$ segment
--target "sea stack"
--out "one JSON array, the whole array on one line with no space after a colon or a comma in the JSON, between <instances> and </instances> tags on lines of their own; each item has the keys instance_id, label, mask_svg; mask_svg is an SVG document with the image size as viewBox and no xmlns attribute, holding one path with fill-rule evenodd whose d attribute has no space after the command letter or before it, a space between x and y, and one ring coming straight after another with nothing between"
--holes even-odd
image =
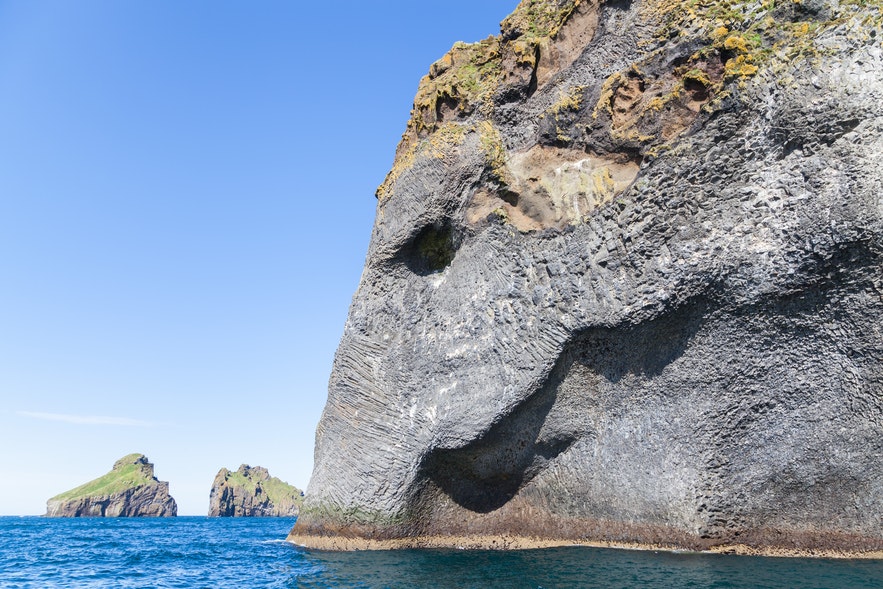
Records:
<instances>
[{"instance_id":1,"label":"sea stack","mask_svg":"<svg viewBox=\"0 0 883 589\"><path fill-rule=\"evenodd\" d=\"M259 466L253 467L243 464L234 473L223 467L215 478L210 493L210 503L208 515L212 517L284 517L297 516L303 501L303 492L291 485L275 477L271 477L267 469Z\"/></svg>"},{"instance_id":2,"label":"sea stack","mask_svg":"<svg viewBox=\"0 0 883 589\"><path fill-rule=\"evenodd\" d=\"M418 546L516 546L575 542L786 554L867 554L883 548L883 167L883 23L880 1L681 2L670 0L524 0L502 24L500 35L472 44L457 43L423 77L391 171L377 193L377 213L365 266L334 362L326 408L317 430L314 472L291 541L308 546L340 549Z\"/></svg>"},{"instance_id":3,"label":"sea stack","mask_svg":"<svg viewBox=\"0 0 883 589\"><path fill-rule=\"evenodd\" d=\"M110 472L92 481L47 500L47 517L169 517L178 515L176 501L169 495L169 482L159 481L154 475L154 465L142 454L135 453L117 460Z\"/></svg>"}]
</instances>

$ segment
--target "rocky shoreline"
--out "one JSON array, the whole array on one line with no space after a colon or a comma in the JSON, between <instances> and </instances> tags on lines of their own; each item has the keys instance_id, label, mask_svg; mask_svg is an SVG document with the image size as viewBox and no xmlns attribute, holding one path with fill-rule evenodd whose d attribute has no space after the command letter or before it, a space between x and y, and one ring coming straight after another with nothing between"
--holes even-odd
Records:
<instances>
[{"instance_id":1,"label":"rocky shoreline","mask_svg":"<svg viewBox=\"0 0 883 589\"><path fill-rule=\"evenodd\" d=\"M319 536L290 534L287 538L288 542L305 548L323 551L372 551L408 549L518 550L524 550L576 546L586 547L702 554L723 554L791 558L881 559L883 559L883 549L862 551L816 548L788 548L758 547L741 544L716 545L707 549L687 549L682 547L662 544L647 544L623 542L545 538L507 535L439 536L418 536L386 539L382 540L359 537L333 536Z\"/></svg>"}]
</instances>

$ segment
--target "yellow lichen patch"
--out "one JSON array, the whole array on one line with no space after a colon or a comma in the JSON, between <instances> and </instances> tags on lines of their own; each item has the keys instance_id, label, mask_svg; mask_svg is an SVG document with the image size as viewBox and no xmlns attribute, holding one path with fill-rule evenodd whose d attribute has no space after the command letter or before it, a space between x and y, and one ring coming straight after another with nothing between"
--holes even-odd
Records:
<instances>
[{"instance_id":1,"label":"yellow lichen patch","mask_svg":"<svg viewBox=\"0 0 883 589\"><path fill-rule=\"evenodd\" d=\"M716 41L726 38L729 34L729 29L724 26L720 26L715 29L712 33L712 39Z\"/></svg>"},{"instance_id":2,"label":"yellow lichen patch","mask_svg":"<svg viewBox=\"0 0 883 589\"><path fill-rule=\"evenodd\" d=\"M541 118L549 117L555 121L556 125L556 139L563 144L573 140L559 124L559 118L565 113L575 113L580 109L585 86L574 86L565 92L561 92L558 100L541 115Z\"/></svg>"},{"instance_id":3,"label":"yellow lichen patch","mask_svg":"<svg viewBox=\"0 0 883 589\"><path fill-rule=\"evenodd\" d=\"M709 77L708 73L698 68L692 68L683 74L682 79L685 82L694 82L706 87L712 86L712 81Z\"/></svg>"},{"instance_id":4,"label":"yellow lichen patch","mask_svg":"<svg viewBox=\"0 0 883 589\"><path fill-rule=\"evenodd\" d=\"M467 129L464 125L452 122L444 124L435 131L428 139L428 151L431 156L440 159L446 157L451 153L451 149L459 145L463 142Z\"/></svg>"},{"instance_id":5,"label":"yellow lichen patch","mask_svg":"<svg viewBox=\"0 0 883 589\"><path fill-rule=\"evenodd\" d=\"M486 165L498 181L503 183L507 183L507 152L503 144L501 135L491 122L486 120L481 122L477 125L477 130L479 134L479 145L485 157Z\"/></svg>"},{"instance_id":6,"label":"yellow lichen patch","mask_svg":"<svg viewBox=\"0 0 883 589\"><path fill-rule=\"evenodd\" d=\"M509 38L520 37L527 40L556 36L561 27L581 2L581 0L568 0L564 2L551 2L547 0L522 0L511 14L500 24L504 37Z\"/></svg>"},{"instance_id":7,"label":"yellow lichen patch","mask_svg":"<svg viewBox=\"0 0 883 589\"><path fill-rule=\"evenodd\" d=\"M393 166L386 176L383 183L378 187L375 193L378 199L383 199L388 195L396 181L404 171L411 167L418 156L423 155L438 159L442 159L449 156L455 148L462 143L468 130L466 126L452 122L441 125L428 137L420 141L402 142L399 147Z\"/></svg>"},{"instance_id":8,"label":"yellow lichen patch","mask_svg":"<svg viewBox=\"0 0 883 589\"><path fill-rule=\"evenodd\" d=\"M456 43L448 54L434 64L429 74L422 79L415 97L409 128L419 135L432 132L447 117L468 114L477 106L488 101L500 82L501 74L500 51L500 40L496 37L490 37L474 44Z\"/></svg>"},{"instance_id":9,"label":"yellow lichen patch","mask_svg":"<svg viewBox=\"0 0 883 589\"><path fill-rule=\"evenodd\" d=\"M557 101L547 110L547 114L556 115L562 112L567 111L575 112L579 110L585 88L584 86L575 86L570 88L567 92L561 92Z\"/></svg>"},{"instance_id":10,"label":"yellow lichen patch","mask_svg":"<svg viewBox=\"0 0 883 589\"><path fill-rule=\"evenodd\" d=\"M732 78L739 77L743 78L755 75L758 71L758 67L752 63L752 56L748 55L740 55L727 61L725 65L725 78Z\"/></svg>"},{"instance_id":11,"label":"yellow lichen patch","mask_svg":"<svg viewBox=\"0 0 883 589\"><path fill-rule=\"evenodd\" d=\"M658 111L662 110L668 101L664 97L660 96L656 96L649 100L647 104L647 110L654 111Z\"/></svg>"},{"instance_id":12,"label":"yellow lichen patch","mask_svg":"<svg viewBox=\"0 0 883 589\"><path fill-rule=\"evenodd\" d=\"M732 51L736 51L740 53L749 53L749 48L746 39L740 35L729 35L724 41L723 45L725 49Z\"/></svg>"},{"instance_id":13,"label":"yellow lichen patch","mask_svg":"<svg viewBox=\"0 0 883 589\"><path fill-rule=\"evenodd\" d=\"M676 36L690 35L706 44L700 53L714 51L726 52L730 54L726 78L744 85L747 78L756 74L764 67L770 66L773 71L781 69L794 60L817 55L824 50L817 47L816 42L823 31L863 17L861 28L869 30L868 18L877 26L883 25L883 0L842 0L826 8L824 21L817 16L803 16L797 7L791 18L784 18L773 10L788 10L789 6L802 4L800 0L773 1L739 0L647 0L641 7L641 15L649 21L658 23L657 40L664 41Z\"/></svg>"},{"instance_id":14,"label":"yellow lichen patch","mask_svg":"<svg viewBox=\"0 0 883 589\"><path fill-rule=\"evenodd\" d=\"M612 116L613 112L613 100L614 93L620 83L624 78L623 72L615 72L604 81L601 88L600 96L593 111L593 118L597 119L600 113L605 112Z\"/></svg>"},{"instance_id":15,"label":"yellow lichen patch","mask_svg":"<svg viewBox=\"0 0 883 589\"><path fill-rule=\"evenodd\" d=\"M607 202L614 196L616 189L616 184L612 176L608 167L603 167L593 171L591 176L594 192L596 199L600 202Z\"/></svg>"},{"instance_id":16,"label":"yellow lichen patch","mask_svg":"<svg viewBox=\"0 0 883 589\"><path fill-rule=\"evenodd\" d=\"M526 66L533 68L537 65L537 56L535 44L519 39L508 43L508 46L512 51L515 56L517 65Z\"/></svg>"}]
</instances>

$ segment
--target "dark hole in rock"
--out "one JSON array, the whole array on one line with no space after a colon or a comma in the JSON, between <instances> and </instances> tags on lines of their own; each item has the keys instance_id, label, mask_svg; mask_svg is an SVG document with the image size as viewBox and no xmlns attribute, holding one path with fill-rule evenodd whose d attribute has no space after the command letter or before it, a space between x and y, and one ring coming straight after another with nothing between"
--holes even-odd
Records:
<instances>
[{"instance_id":1,"label":"dark hole in rock","mask_svg":"<svg viewBox=\"0 0 883 589\"><path fill-rule=\"evenodd\" d=\"M736 57L737 53L735 50L720 49L720 58L722 63L725 64L732 58Z\"/></svg>"},{"instance_id":2,"label":"dark hole in rock","mask_svg":"<svg viewBox=\"0 0 883 589\"><path fill-rule=\"evenodd\" d=\"M707 100L709 96L708 88L706 86L702 81L692 78L685 78L683 82L685 91L686 91L691 95L691 99L695 101L700 102Z\"/></svg>"},{"instance_id":3,"label":"dark hole in rock","mask_svg":"<svg viewBox=\"0 0 883 589\"><path fill-rule=\"evenodd\" d=\"M512 206L517 206L519 201L519 193L506 189L504 189L499 191L498 195L503 201Z\"/></svg>"},{"instance_id":4,"label":"dark hole in rock","mask_svg":"<svg viewBox=\"0 0 883 589\"><path fill-rule=\"evenodd\" d=\"M621 11L626 11L630 9L633 0L610 0L604 4L604 7L608 9L613 9Z\"/></svg>"},{"instance_id":5,"label":"dark hole in rock","mask_svg":"<svg viewBox=\"0 0 883 589\"><path fill-rule=\"evenodd\" d=\"M436 121L441 122L454 118L458 111L459 103L456 98L448 95L443 95L437 100L435 109Z\"/></svg>"},{"instance_id":6,"label":"dark hole in rock","mask_svg":"<svg viewBox=\"0 0 883 589\"><path fill-rule=\"evenodd\" d=\"M419 275L427 275L444 270L453 260L456 250L454 239L454 233L449 223L445 223L428 225L418 232L414 238L407 245L402 253L404 262L410 270Z\"/></svg>"}]
</instances>

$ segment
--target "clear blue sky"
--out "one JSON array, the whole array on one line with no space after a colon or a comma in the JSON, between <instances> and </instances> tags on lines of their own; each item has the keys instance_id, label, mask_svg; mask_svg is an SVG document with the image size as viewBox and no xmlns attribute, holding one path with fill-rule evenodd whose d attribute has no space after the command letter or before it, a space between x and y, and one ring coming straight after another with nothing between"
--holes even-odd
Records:
<instances>
[{"instance_id":1,"label":"clear blue sky","mask_svg":"<svg viewBox=\"0 0 883 589\"><path fill-rule=\"evenodd\" d=\"M323 407L332 359L361 270L374 216L374 191L389 168L420 77L456 40L475 41L495 33L517 0L449 0L443 4L411 2L334 2L178 0L0 0L0 514L42 514L48 497L105 473L116 459L133 451L148 454L160 479L169 481L181 515L206 513L211 482L218 468L260 464L282 479L305 488L311 471L314 431Z\"/></svg>"}]
</instances>

